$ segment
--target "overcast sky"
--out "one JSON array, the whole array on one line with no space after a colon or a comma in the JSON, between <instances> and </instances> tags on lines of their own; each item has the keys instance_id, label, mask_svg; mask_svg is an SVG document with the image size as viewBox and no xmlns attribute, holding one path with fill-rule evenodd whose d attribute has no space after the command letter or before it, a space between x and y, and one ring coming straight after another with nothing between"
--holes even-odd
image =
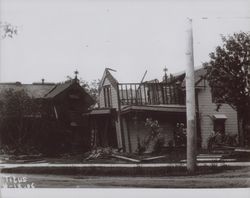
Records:
<instances>
[{"instance_id":1,"label":"overcast sky","mask_svg":"<svg viewBox=\"0 0 250 198\"><path fill-rule=\"evenodd\" d=\"M141 0L134 1L124 0L105 0L101 1L67 0L0 0L0 20L18 26L19 34L12 39L1 39L0 66L1 82L7 82L20 81L24 83L39 82L43 77L46 81L55 82L64 81L68 75L73 76L73 72L77 69L81 78L88 81L100 78L106 66L117 70L116 76L120 82L139 82L147 69L148 73L145 80L163 77L163 69L165 65L171 73L185 70L186 63L185 56L185 28L187 16L193 19L195 66L200 66L202 62L208 61L210 52L214 50L216 46L221 44L220 34L230 34L241 31L250 31L250 0L234 0L188 0L157 1Z\"/></svg>"}]
</instances>

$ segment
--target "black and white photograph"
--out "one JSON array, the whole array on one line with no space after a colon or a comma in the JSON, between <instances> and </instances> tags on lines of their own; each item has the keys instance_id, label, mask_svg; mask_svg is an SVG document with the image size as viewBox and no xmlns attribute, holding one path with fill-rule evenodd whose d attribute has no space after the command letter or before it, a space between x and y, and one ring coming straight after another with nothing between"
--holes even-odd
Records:
<instances>
[{"instance_id":1,"label":"black and white photograph","mask_svg":"<svg viewBox=\"0 0 250 198\"><path fill-rule=\"evenodd\" d=\"M213 197L208 193L217 190L221 197L227 196L248 197L250 186L250 0L135 0L0 0L0 198L29 197L26 193L31 192L30 197L36 197L35 192L47 192L43 197L57 197L51 190L61 193L68 189L68 197L81 191L81 198L87 190L93 190L98 197L108 197L109 192L116 191L116 196L130 197L142 192L138 197L155 197L163 190L162 194L181 193L175 196L181 197L185 196L185 189L192 193L203 192L202 196ZM87 192L84 197L91 196Z\"/></svg>"}]
</instances>

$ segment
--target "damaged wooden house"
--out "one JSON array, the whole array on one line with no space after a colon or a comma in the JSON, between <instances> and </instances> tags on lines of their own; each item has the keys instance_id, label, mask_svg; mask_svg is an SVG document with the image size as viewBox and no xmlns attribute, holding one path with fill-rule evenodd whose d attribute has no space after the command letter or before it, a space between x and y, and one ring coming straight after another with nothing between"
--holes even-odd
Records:
<instances>
[{"instance_id":1,"label":"damaged wooden house","mask_svg":"<svg viewBox=\"0 0 250 198\"><path fill-rule=\"evenodd\" d=\"M90 129L89 122L81 115L85 112L89 111L89 109L95 102L93 99L79 83L77 76L73 79L62 83L47 83L43 81L39 83L27 84L21 84L20 82L12 83L0 83L0 103L1 113L6 113L1 118L0 134L1 136L1 145L7 145L10 147L24 148L26 144L29 148L34 147L42 152L52 153L55 152L62 152L85 151L90 149ZM4 97L9 96L9 101L4 101ZM36 105L31 109L32 104ZM22 102L22 106L18 104Z\"/></svg>"},{"instance_id":2,"label":"damaged wooden house","mask_svg":"<svg viewBox=\"0 0 250 198\"><path fill-rule=\"evenodd\" d=\"M151 118L158 121L161 129L161 133L164 137L164 147L185 147L185 141L180 143L178 139L180 131L185 137L186 117L185 94L185 74L184 72L169 78L165 75L162 81L155 80L138 83L121 83L117 80L109 69L105 69L100 85L99 96L99 109L92 111L92 123L97 122L93 130L95 135L99 137L99 142L104 141L107 142L98 145L105 146L116 146L127 152L134 152L138 149L138 145L145 137L148 133L148 128L145 124L147 118ZM219 130L226 133L238 135L237 114L228 104L221 104L221 108L218 109L216 104L213 101L211 90L205 78L206 70L202 68L195 71L195 85L196 101L198 146L203 149L207 148L208 139L212 132ZM106 122L101 121L106 118ZM113 143L108 143L111 139Z\"/></svg>"}]
</instances>

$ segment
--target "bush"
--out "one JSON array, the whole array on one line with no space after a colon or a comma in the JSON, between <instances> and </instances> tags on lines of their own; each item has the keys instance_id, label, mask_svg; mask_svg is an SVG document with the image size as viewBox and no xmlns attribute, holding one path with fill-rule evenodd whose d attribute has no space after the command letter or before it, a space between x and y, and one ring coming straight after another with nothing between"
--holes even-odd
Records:
<instances>
[{"instance_id":1,"label":"bush","mask_svg":"<svg viewBox=\"0 0 250 198\"><path fill-rule=\"evenodd\" d=\"M208 140L208 151L211 152L215 147L230 146L238 146L237 135L233 134L235 135L227 134L223 134L219 132L215 132L213 131L209 137Z\"/></svg>"},{"instance_id":2,"label":"bush","mask_svg":"<svg viewBox=\"0 0 250 198\"><path fill-rule=\"evenodd\" d=\"M152 118L147 118L145 124L149 129L149 134L144 137L143 142L141 142L139 137L137 137L137 152L140 153L159 153L165 142L164 136L161 135L160 130L160 126L157 120L152 120Z\"/></svg>"}]
</instances>

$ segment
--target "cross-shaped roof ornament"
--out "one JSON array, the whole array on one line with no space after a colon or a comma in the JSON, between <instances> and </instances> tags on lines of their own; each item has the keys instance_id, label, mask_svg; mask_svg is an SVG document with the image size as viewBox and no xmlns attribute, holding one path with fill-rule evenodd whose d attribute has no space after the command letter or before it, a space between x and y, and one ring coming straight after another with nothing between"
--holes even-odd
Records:
<instances>
[{"instance_id":1,"label":"cross-shaped roof ornament","mask_svg":"<svg viewBox=\"0 0 250 198\"><path fill-rule=\"evenodd\" d=\"M163 70L165 74L165 76L168 70L166 66L165 67Z\"/></svg>"},{"instance_id":2,"label":"cross-shaped roof ornament","mask_svg":"<svg viewBox=\"0 0 250 198\"><path fill-rule=\"evenodd\" d=\"M163 68L164 74L163 80L166 81L167 81L167 72L168 70L166 66L165 66L164 70Z\"/></svg>"},{"instance_id":3,"label":"cross-shaped roof ornament","mask_svg":"<svg viewBox=\"0 0 250 198\"><path fill-rule=\"evenodd\" d=\"M74 70L75 77L77 80L77 75L80 73L76 70L75 72Z\"/></svg>"}]
</instances>

